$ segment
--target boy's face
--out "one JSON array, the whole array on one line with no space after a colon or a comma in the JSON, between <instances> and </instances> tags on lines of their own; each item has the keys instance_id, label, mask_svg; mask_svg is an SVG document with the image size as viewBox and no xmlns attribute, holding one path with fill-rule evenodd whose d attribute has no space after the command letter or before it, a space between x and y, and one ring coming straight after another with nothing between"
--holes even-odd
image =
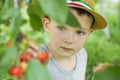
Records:
<instances>
[{"instance_id":1,"label":"boy's face","mask_svg":"<svg viewBox=\"0 0 120 80\"><path fill-rule=\"evenodd\" d=\"M49 35L50 41L48 45L49 49L50 49L51 53L56 54L60 57L60 56L65 57L70 57L78 52L83 46L88 36L91 34L92 30L90 27L91 27L92 20L87 14L81 15L81 16L77 14L76 10L72 9L71 10L73 14L77 19L82 27L82 29L78 27L72 27L68 25L61 26L57 23L56 22L51 20L51 22L49 19L45 18L43 18L43 25L45 30Z\"/></svg>"}]
</instances>

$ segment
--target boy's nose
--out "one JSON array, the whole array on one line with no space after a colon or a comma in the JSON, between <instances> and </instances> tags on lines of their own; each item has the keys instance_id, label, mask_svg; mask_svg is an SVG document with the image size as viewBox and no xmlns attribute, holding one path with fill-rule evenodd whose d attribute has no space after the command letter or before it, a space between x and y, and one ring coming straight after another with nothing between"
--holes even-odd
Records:
<instances>
[{"instance_id":1,"label":"boy's nose","mask_svg":"<svg viewBox=\"0 0 120 80\"><path fill-rule=\"evenodd\" d=\"M73 42L68 40L65 40L65 43L69 45L73 44Z\"/></svg>"},{"instance_id":2,"label":"boy's nose","mask_svg":"<svg viewBox=\"0 0 120 80\"><path fill-rule=\"evenodd\" d=\"M66 37L64 41L66 43L70 45L71 44L73 44L73 38L74 40L73 33L67 33Z\"/></svg>"}]
</instances>

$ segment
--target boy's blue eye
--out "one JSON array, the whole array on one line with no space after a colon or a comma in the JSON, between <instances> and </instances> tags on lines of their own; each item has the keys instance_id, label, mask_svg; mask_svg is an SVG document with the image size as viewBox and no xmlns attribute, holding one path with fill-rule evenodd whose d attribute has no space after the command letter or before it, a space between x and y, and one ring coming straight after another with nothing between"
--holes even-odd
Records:
<instances>
[{"instance_id":1,"label":"boy's blue eye","mask_svg":"<svg viewBox=\"0 0 120 80\"><path fill-rule=\"evenodd\" d=\"M85 33L84 31L77 31L76 33L82 36L86 34Z\"/></svg>"},{"instance_id":2,"label":"boy's blue eye","mask_svg":"<svg viewBox=\"0 0 120 80\"><path fill-rule=\"evenodd\" d=\"M56 27L60 30L65 30L65 27L63 26L58 26Z\"/></svg>"}]
</instances>

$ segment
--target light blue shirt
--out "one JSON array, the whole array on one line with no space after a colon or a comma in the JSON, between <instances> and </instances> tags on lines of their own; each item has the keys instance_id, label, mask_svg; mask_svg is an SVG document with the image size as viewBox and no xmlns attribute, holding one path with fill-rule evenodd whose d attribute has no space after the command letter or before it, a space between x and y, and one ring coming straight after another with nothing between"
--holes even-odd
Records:
<instances>
[{"instance_id":1,"label":"light blue shirt","mask_svg":"<svg viewBox=\"0 0 120 80\"><path fill-rule=\"evenodd\" d=\"M72 71L67 71L61 68L59 64L58 64L54 58L55 57L50 58L49 62L48 60L47 68L49 72L50 73L53 80L85 80L85 75L87 60L87 54L84 48L83 48L76 54L77 60L77 61L75 69ZM39 48L42 50L46 50L45 51L49 52L49 51L45 45L43 45Z\"/></svg>"}]
</instances>

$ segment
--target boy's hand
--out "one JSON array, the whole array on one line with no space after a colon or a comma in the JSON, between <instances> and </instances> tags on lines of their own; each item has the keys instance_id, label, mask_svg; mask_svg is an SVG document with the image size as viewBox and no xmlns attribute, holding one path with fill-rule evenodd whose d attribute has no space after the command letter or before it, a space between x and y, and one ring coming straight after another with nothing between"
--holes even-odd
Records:
<instances>
[{"instance_id":1,"label":"boy's hand","mask_svg":"<svg viewBox=\"0 0 120 80\"><path fill-rule=\"evenodd\" d=\"M39 47L34 41L30 40L28 40L27 45L28 43L28 47L27 51L31 51L29 52L35 53L39 52Z\"/></svg>"},{"instance_id":2,"label":"boy's hand","mask_svg":"<svg viewBox=\"0 0 120 80\"><path fill-rule=\"evenodd\" d=\"M34 41L28 40L28 49L25 51L30 52L31 52L35 58L39 60L41 62L45 64L47 64L47 63L51 56L51 54L45 51L41 51L40 52L39 47Z\"/></svg>"}]
</instances>

